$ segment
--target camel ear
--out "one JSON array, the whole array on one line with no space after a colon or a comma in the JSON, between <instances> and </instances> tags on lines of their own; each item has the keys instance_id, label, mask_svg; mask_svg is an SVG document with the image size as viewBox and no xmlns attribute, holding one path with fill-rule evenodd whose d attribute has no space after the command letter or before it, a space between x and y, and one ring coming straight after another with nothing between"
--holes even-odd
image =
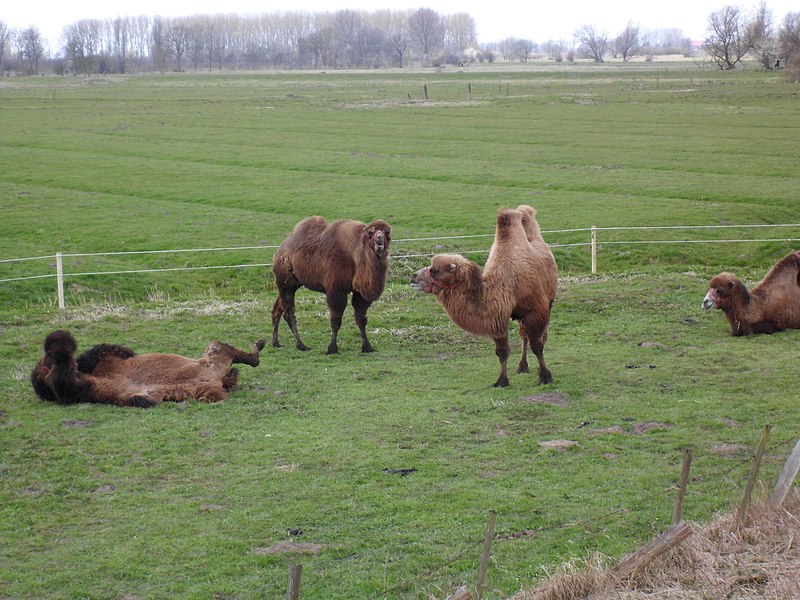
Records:
<instances>
[{"instance_id":1,"label":"camel ear","mask_svg":"<svg viewBox=\"0 0 800 600\"><path fill-rule=\"evenodd\" d=\"M457 264L455 263L449 263L446 270L451 273L454 273L457 269Z\"/></svg>"}]
</instances>

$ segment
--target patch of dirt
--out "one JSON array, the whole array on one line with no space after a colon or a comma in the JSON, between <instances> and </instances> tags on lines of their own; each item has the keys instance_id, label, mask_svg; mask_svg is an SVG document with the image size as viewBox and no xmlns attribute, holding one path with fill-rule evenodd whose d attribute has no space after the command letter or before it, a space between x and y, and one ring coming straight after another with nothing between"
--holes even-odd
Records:
<instances>
[{"instance_id":1,"label":"patch of dirt","mask_svg":"<svg viewBox=\"0 0 800 600\"><path fill-rule=\"evenodd\" d=\"M730 457L741 456L747 456L752 454L750 447L744 444L740 444L718 443L710 450L716 455Z\"/></svg>"},{"instance_id":2,"label":"patch of dirt","mask_svg":"<svg viewBox=\"0 0 800 600\"><path fill-rule=\"evenodd\" d=\"M84 428L90 427L95 421L89 420L71 419L67 419L61 422L61 426L65 428L75 427Z\"/></svg>"},{"instance_id":3,"label":"patch of dirt","mask_svg":"<svg viewBox=\"0 0 800 600\"><path fill-rule=\"evenodd\" d=\"M560 407L565 408L570 406L570 397L568 394L561 392L548 392L540 394L531 395L521 398L522 401L545 404L547 404Z\"/></svg>"},{"instance_id":4,"label":"patch of dirt","mask_svg":"<svg viewBox=\"0 0 800 600\"><path fill-rule=\"evenodd\" d=\"M632 429L633 433L638 435L653 430L668 429L671 427L667 424L656 422L644 422L646 423L633 424Z\"/></svg>"},{"instance_id":5,"label":"patch of dirt","mask_svg":"<svg viewBox=\"0 0 800 600\"><path fill-rule=\"evenodd\" d=\"M568 449L575 446L579 445L578 441L565 440L552 440L543 442L539 442L539 446L543 448L552 450L561 451Z\"/></svg>"},{"instance_id":6,"label":"patch of dirt","mask_svg":"<svg viewBox=\"0 0 800 600\"><path fill-rule=\"evenodd\" d=\"M299 543L288 541L280 541L268 547L258 547L253 550L254 555L267 556L281 554L303 554L318 555L322 549L322 545L310 543Z\"/></svg>"}]
</instances>

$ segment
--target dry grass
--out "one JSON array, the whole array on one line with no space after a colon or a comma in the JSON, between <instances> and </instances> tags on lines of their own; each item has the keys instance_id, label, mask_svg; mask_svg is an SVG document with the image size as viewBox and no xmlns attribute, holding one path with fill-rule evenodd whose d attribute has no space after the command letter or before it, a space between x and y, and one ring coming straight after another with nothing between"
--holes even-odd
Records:
<instances>
[{"instance_id":1,"label":"dry grass","mask_svg":"<svg viewBox=\"0 0 800 600\"><path fill-rule=\"evenodd\" d=\"M644 599L689 600L728 599L734 600L800 598L800 493L795 489L781 508L771 507L765 500L753 505L747 522L740 522L734 514L721 515L704 528L696 527L693 535L678 548L657 560L642 572L627 580L619 581L614 578L605 559L597 555L579 564L566 564L555 574L536 588L515 595L513 600L640 600Z\"/></svg>"}]
</instances>

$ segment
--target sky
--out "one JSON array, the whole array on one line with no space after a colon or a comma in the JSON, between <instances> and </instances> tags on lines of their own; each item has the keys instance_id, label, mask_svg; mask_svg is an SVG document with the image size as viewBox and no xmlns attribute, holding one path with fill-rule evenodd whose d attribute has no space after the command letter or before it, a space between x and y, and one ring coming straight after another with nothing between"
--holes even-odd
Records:
<instances>
[{"instance_id":1,"label":"sky","mask_svg":"<svg viewBox=\"0 0 800 600\"><path fill-rule=\"evenodd\" d=\"M564 4L557 0L406 0L293 0L289 2L233 0L137 0L126 6L125 2L110 2L106 0L71 0L44 4L34 1L6 1L0 12L0 20L12 28L22 29L35 25L52 44L57 46L64 26L85 18L103 19L131 15L174 17L201 14L234 13L242 15L290 11L323 12L347 9L372 11L387 8L396 10L430 8L442 15L464 12L475 20L479 43L484 44L514 37L541 42L549 40L571 40L574 30L589 24L614 38L629 21L644 29L680 29L692 40L704 39L708 15L728 5L740 6L745 11L754 10L760 0L740 2L733 0L639 0L633 1L569 0ZM800 11L799 0L765 0L773 14L777 27L787 13Z\"/></svg>"}]
</instances>

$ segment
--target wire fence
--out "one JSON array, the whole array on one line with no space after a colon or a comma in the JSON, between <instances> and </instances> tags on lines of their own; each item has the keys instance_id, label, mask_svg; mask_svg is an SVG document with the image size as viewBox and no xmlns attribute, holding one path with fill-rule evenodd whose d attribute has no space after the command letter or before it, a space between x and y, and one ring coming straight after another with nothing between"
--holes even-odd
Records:
<instances>
[{"instance_id":1,"label":"wire fence","mask_svg":"<svg viewBox=\"0 0 800 600\"><path fill-rule=\"evenodd\" d=\"M243 246L97 252L56 253L29 257L0 259L0 269L4 266L37 261L48 261L48 272L13 276L0 278L0 284L43 279L55 279L59 308L65 308L64 291L65 278L214 270L231 269L268 268L272 266L271 258L278 245L251 245ZM681 236L677 238L661 235L655 239L634 238L636 233L651 235L681 231L688 232L737 230L750 231L795 229L800 236L800 223L783 224L641 226L597 227L546 230L541 232L550 242L551 249L588 247L591 264L591 272L596 274L598 257L601 246L632 246L753 243L791 243L800 242L800 237L729 237L725 238ZM125 268L112 268L100 270L72 270L68 272L64 269L64 259L101 258L112 258L154 255L177 255L236 252L246 251L268 252L271 260L228 264ZM494 232L483 234L406 238L396 239L391 242L396 245L405 245L409 250L391 255L395 262L430 257L439 250L414 251L412 247L433 244L437 247L444 243L494 239ZM490 248L483 246L476 249L457 248L461 254L470 255L488 254ZM627 239L611 239L605 234L618 235L632 235ZM51 268L55 260L55 271Z\"/></svg>"}]
</instances>

